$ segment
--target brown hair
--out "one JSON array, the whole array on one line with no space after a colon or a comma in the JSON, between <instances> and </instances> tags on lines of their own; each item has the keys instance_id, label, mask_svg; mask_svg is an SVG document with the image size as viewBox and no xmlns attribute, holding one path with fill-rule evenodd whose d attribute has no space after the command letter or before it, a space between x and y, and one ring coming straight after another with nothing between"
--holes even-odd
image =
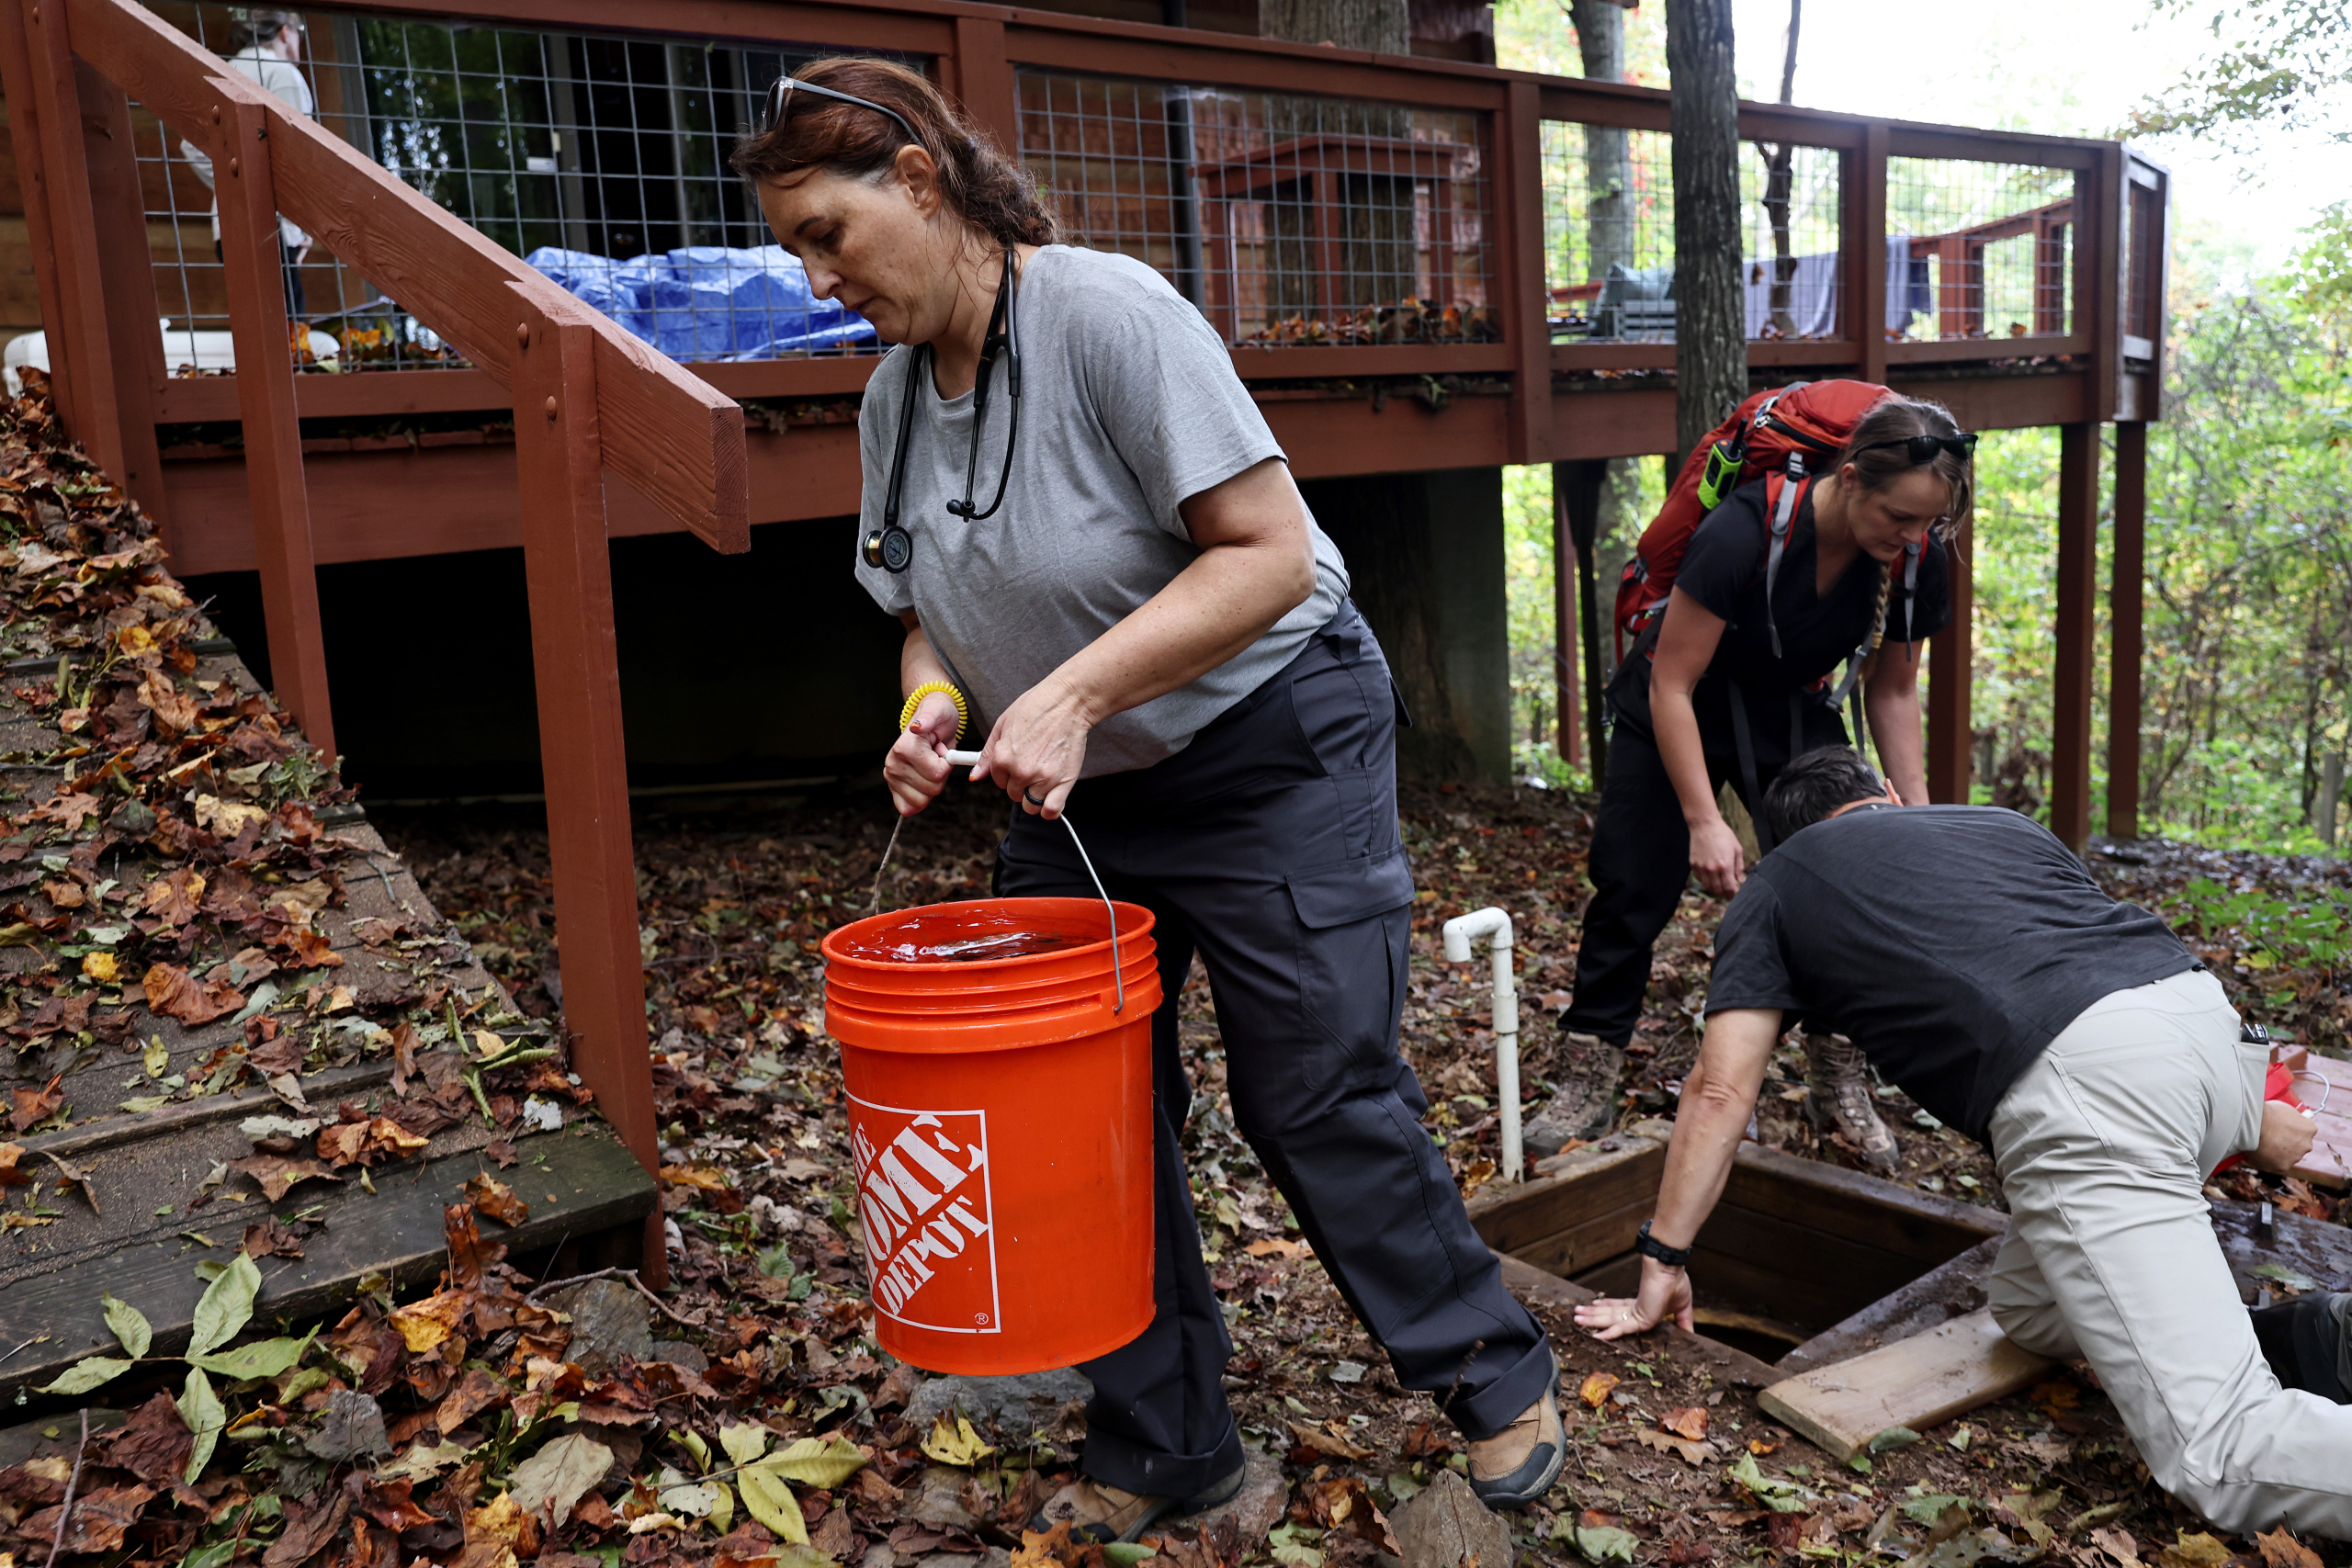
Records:
<instances>
[{"instance_id":1,"label":"brown hair","mask_svg":"<svg viewBox=\"0 0 2352 1568\"><path fill-rule=\"evenodd\" d=\"M299 28L301 24L300 15L288 10L254 8L232 14L231 39L233 52L239 52L276 39L288 28Z\"/></svg>"},{"instance_id":2,"label":"brown hair","mask_svg":"<svg viewBox=\"0 0 2352 1568\"><path fill-rule=\"evenodd\" d=\"M1846 465L1853 465L1860 488L1870 494L1885 491L1905 475L1920 468L1901 446L1880 445L1916 435L1956 436L1961 433L1950 412L1940 403L1890 394L1871 407L1856 424L1831 470L1842 475ZM1948 545L1968 520L1973 508L1973 461L1941 450L1924 467L1946 482L1951 492L1947 509L1930 531Z\"/></svg>"},{"instance_id":3,"label":"brown hair","mask_svg":"<svg viewBox=\"0 0 2352 1568\"><path fill-rule=\"evenodd\" d=\"M941 194L947 206L970 227L1000 245L1052 243L1057 231L1055 218L1024 169L1006 157L931 81L902 64L869 57L839 57L815 62L797 73L797 79L885 106L908 121L938 167ZM842 177L876 182L884 176L910 139L895 121L871 109L808 95L789 95L782 124L741 137L730 154L730 166L753 182L770 181L815 167Z\"/></svg>"}]
</instances>

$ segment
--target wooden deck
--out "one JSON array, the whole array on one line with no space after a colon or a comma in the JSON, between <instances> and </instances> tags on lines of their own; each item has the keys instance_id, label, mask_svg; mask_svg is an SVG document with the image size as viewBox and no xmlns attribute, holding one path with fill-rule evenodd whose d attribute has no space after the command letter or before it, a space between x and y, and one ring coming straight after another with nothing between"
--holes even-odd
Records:
<instances>
[{"instance_id":1,"label":"wooden deck","mask_svg":"<svg viewBox=\"0 0 2352 1568\"><path fill-rule=\"evenodd\" d=\"M0 1064L0 1097L60 1082L66 1126L16 1136L22 1183L0 1189L0 1402L47 1382L85 1354L116 1352L100 1304L107 1293L139 1307L155 1326L153 1355L170 1355L187 1341L203 1262L227 1260L253 1227L273 1218L300 1235L300 1258L263 1255L259 1314L283 1323L339 1314L373 1275L396 1287L429 1282L443 1262L443 1210L479 1172L503 1179L530 1208L513 1228L483 1222L484 1233L521 1257L578 1242L601 1261L631 1262L656 1202L653 1179L592 1112L549 1092L566 1124L527 1135L492 1127L464 1087L447 1094L458 1055L444 1023L413 1058L412 1095L439 1082L459 1116L409 1156L299 1182L270 1202L253 1176L224 1168L256 1152L242 1123L263 1115L336 1120L343 1106L376 1114L396 1106L397 1057L381 1028L446 991L429 1011L470 1030L498 1024L511 1039L521 1021L506 996L356 807L331 808L321 845L344 897L318 920L341 964L272 976L282 1030L311 1041L311 1064L285 1081L192 1097L216 1062L251 1044L242 1016L231 1013L192 1030L145 1007L135 979L123 989L130 1021L120 1043L62 1033ZM56 753L65 739L12 691L0 690L0 752L14 757ZM0 854L0 897L32 899L57 856ZM103 870L136 888L167 868L145 847L119 849ZM194 676L254 692L253 678L232 651L202 658ZM45 943L0 948L0 973L22 975L55 959ZM274 1012L256 984L243 988L258 1017ZM510 1138L513 1165L501 1168L489 1145Z\"/></svg>"}]
</instances>

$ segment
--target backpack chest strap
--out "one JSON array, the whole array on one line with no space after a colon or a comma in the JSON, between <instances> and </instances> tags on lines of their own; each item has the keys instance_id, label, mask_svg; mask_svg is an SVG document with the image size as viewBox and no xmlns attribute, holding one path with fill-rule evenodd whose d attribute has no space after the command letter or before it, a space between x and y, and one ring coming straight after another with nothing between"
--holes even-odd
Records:
<instances>
[{"instance_id":1,"label":"backpack chest strap","mask_svg":"<svg viewBox=\"0 0 2352 1568\"><path fill-rule=\"evenodd\" d=\"M1808 484L1801 457L1792 452L1784 474L1767 477L1767 498L1770 508L1769 538L1765 577L1767 626L1773 656L1777 659L1783 657L1772 604L1777 577L1786 548L1794 512Z\"/></svg>"}]
</instances>

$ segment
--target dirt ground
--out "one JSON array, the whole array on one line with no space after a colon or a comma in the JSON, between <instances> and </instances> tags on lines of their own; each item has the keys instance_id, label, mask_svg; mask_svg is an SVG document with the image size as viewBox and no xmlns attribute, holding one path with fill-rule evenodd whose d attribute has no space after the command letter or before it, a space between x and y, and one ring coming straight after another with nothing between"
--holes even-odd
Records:
<instances>
[{"instance_id":1,"label":"dirt ground","mask_svg":"<svg viewBox=\"0 0 2352 1568\"><path fill-rule=\"evenodd\" d=\"M782 796L639 806L639 887L672 1214L682 1225L685 1300L736 1295L711 1356L808 1329L823 1306L836 1344L863 1287L851 1224L837 1055L824 1037L818 942L829 928L867 910L891 818L877 784ZM1515 1518L1515 1540L1531 1560L1684 1563L1752 1557L1920 1559L1941 1567L2046 1558L2097 1568L2216 1568L2233 1560L2279 1568L2352 1561L2342 1547L2217 1539L2153 1488L2107 1403L2082 1378L2060 1377L1878 1457L1867 1472L1840 1466L1758 1415L1750 1391L1713 1385L1648 1342L1604 1347L1554 1320L1574 1414L1572 1465L1548 1503ZM1228 1385L1248 1440L1285 1460L1295 1521L1269 1541L1227 1543L1240 1558L1305 1568L1362 1553L1314 1503L1331 1482L1357 1476L1390 1508L1455 1456L1427 1396L1403 1391L1329 1283L1232 1121L1216 1026L1198 969L1183 995L1184 1030L1199 1091L1184 1137L1205 1245L1237 1341ZM1443 964L1437 930L1452 915L1494 902L1518 921L1526 1092L1531 1108L1550 1092L1555 1014L1570 986L1590 803L1567 792L1450 786L1409 791L1403 816L1419 891L1402 1045L1432 1100L1428 1123L1465 1191L1493 1179L1497 1133L1484 967ZM379 815L381 829L527 1010L550 1011L561 980L550 964L550 887L543 825L527 808L470 807ZM1694 1052L1717 902L1690 895L1660 944L1622 1109L1624 1121L1668 1111ZM887 908L984 894L1002 797L960 788L906 828L879 888ZM1881 1097L1902 1144L1903 1180L1945 1196L2000 1206L1985 1153L1889 1089ZM1856 1167L1854 1151L1815 1135L1799 1115L1802 1055L1784 1048L1759 1116L1766 1142ZM2132 848L2092 863L2118 890L2147 897L2218 867L2199 852ZM904 1422L891 1431L885 1362L863 1353L804 1382L846 1381L873 1407L842 1427L866 1442L911 1441ZM2333 1027L2341 1016L2340 987L2304 976L2296 1021ZM2338 874L2332 866L2276 866L2240 857L2218 869L2243 876ZM1025 1455L1050 1480L1071 1456L1050 1440ZM2272 1187L2271 1196L2316 1213L2330 1201Z\"/></svg>"}]
</instances>

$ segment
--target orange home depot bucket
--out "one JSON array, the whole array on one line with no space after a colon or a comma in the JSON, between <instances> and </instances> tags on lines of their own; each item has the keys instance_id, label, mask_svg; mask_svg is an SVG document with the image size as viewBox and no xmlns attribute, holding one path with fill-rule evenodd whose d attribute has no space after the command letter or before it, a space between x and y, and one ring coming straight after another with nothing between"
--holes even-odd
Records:
<instances>
[{"instance_id":1,"label":"orange home depot bucket","mask_svg":"<svg viewBox=\"0 0 2352 1568\"><path fill-rule=\"evenodd\" d=\"M853 922L825 938L827 1030L841 1043L857 1198L880 1345L907 1363L941 1373L1012 1374L1069 1366L1127 1344L1153 1314L1153 1139L1150 1022L1161 998L1148 910L1118 903L1115 977L1108 912L1100 899L993 898L924 907Z\"/></svg>"}]
</instances>

